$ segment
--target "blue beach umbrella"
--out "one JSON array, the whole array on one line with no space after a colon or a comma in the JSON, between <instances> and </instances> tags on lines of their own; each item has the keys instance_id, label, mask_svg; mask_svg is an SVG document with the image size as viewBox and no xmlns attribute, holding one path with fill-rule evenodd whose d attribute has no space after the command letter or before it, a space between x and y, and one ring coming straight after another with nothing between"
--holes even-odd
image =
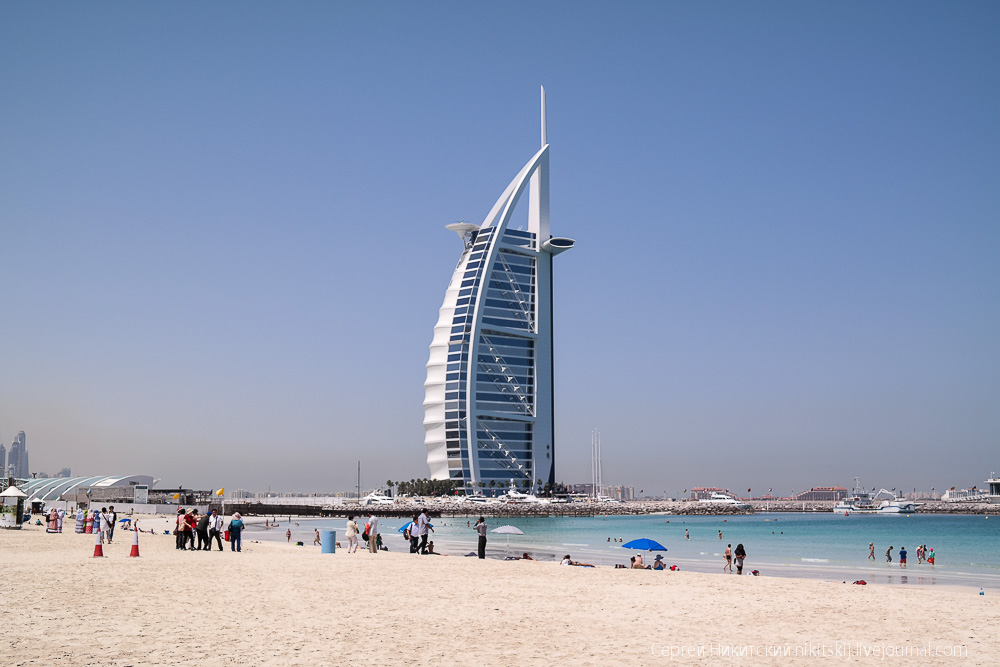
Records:
<instances>
[{"instance_id":1,"label":"blue beach umbrella","mask_svg":"<svg viewBox=\"0 0 1000 667\"><path fill-rule=\"evenodd\" d=\"M648 538L640 538L621 545L625 548L640 550L659 551L667 551L667 548L656 541Z\"/></svg>"}]
</instances>

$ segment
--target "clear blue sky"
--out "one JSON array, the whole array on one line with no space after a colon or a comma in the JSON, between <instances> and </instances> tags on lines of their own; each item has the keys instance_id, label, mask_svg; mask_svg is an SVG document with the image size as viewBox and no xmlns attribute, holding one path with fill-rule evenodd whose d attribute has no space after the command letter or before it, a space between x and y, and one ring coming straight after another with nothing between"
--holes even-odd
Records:
<instances>
[{"instance_id":1,"label":"clear blue sky","mask_svg":"<svg viewBox=\"0 0 1000 667\"><path fill-rule=\"evenodd\" d=\"M461 247L446 223L479 220L538 145L538 86L548 89L553 233L578 239L556 266L557 477L568 482L589 480L590 430L602 430L607 481L672 495L697 484L782 492L852 480L899 488L980 484L1000 461L1000 5L991 2L547 3L5 3L0 12L0 438L26 430L33 470L153 474L174 485L314 490L350 489L361 458L365 483L427 476L422 424L424 367L438 308Z\"/></svg>"}]
</instances>

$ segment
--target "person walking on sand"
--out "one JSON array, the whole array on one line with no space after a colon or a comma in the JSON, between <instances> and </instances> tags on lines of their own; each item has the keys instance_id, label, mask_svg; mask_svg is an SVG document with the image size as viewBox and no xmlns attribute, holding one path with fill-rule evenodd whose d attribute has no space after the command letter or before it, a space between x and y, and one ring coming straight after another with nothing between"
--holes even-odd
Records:
<instances>
[{"instance_id":1,"label":"person walking on sand","mask_svg":"<svg viewBox=\"0 0 1000 667\"><path fill-rule=\"evenodd\" d=\"M409 553L417 553L419 542L419 537L416 533L419 515L413 515L411 522L404 530L404 538L408 539L410 544Z\"/></svg>"},{"instance_id":2,"label":"person walking on sand","mask_svg":"<svg viewBox=\"0 0 1000 667\"><path fill-rule=\"evenodd\" d=\"M108 544L111 544L117 522L117 513L116 513L113 505L111 505L108 512L109 516L110 527L108 535Z\"/></svg>"},{"instance_id":3,"label":"person walking on sand","mask_svg":"<svg viewBox=\"0 0 1000 667\"><path fill-rule=\"evenodd\" d=\"M102 540L106 541L109 545L111 542L111 530L113 526L112 520L106 508L102 508L99 518L102 532Z\"/></svg>"},{"instance_id":4,"label":"person walking on sand","mask_svg":"<svg viewBox=\"0 0 1000 667\"><path fill-rule=\"evenodd\" d=\"M428 529L433 530L430 526L429 520L426 513L426 509L422 509L417 521L417 533L420 539L420 542L417 549L417 552L423 555L427 553L428 533Z\"/></svg>"},{"instance_id":5,"label":"person walking on sand","mask_svg":"<svg viewBox=\"0 0 1000 667\"><path fill-rule=\"evenodd\" d=\"M197 546L197 550L210 550L211 548L209 536L209 532L210 517L207 513L198 518L196 525L196 529L198 541Z\"/></svg>"},{"instance_id":6,"label":"person walking on sand","mask_svg":"<svg viewBox=\"0 0 1000 667\"><path fill-rule=\"evenodd\" d=\"M723 570L725 573L728 569L728 573L732 573L732 555L731 544L728 544L724 554L725 562Z\"/></svg>"},{"instance_id":7,"label":"person walking on sand","mask_svg":"<svg viewBox=\"0 0 1000 667\"><path fill-rule=\"evenodd\" d=\"M370 553L374 554L378 553L378 518L373 512L369 518L368 527L368 544Z\"/></svg>"},{"instance_id":8,"label":"person walking on sand","mask_svg":"<svg viewBox=\"0 0 1000 667\"><path fill-rule=\"evenodd\" d=\"M480 516L477 521L474 527L478 534L478 559L485 559L485 553L487 541L487 533L488 527L483 516Z\"/></svg>"},{"instance_id":9,"label":"person walking on sand","mask_svg":"<svg viewBox=\"0 0 1000 667\"><path fill-rule=\"evenodd\" d=\"M63 526L65 511L62 507L57 512L57 530L58 534L63 532Z\"/></svg>"},{"instance_id":10,"label":"person walking on sand","mask_svg":"<svg viewBox=\"0 0 1000 667\"><path fill-rule=\"evenodd\" d=\"M319 529L314 529L315 533L313 545L315 546L317 545L321 545L321 541L320 534L318 530Z\"/></svg>"},{"instance_id":11,"label":"person walking on sand","mask_svg":"<svg viewBox=\"0 0 1000 667\"><path fill-rule=\"evenodd\" d=\"M353 516L349 515L348 517L346 534L348 542L348 553L355 553L358 547L358 536L359 530L358 525Z\"/></svg>"},{"instance_id":12,"label":"person walking on sand","mask_svg":"<svg viewBox=\"0 0 1000 667\"><path fill-rule=\"evenodd\" d=\"M872 541L869 544L869 553L868 558L871 560L876 560L875 555L875 549Z\"/></svg>"},{"instance_id":13,"label":"person walking on sand","mask_svg":"<svg viewBox=\"0 0 1000 667\"><path fill-rule=\"evenodd\" d=\"M290 543L291 537L291 532L289 527L287 530L286 528L286 537L287 543L291 544Z\"/></svg>"},{"instance_id":14,"label":"person walking on sand","mask_svg":"<svg viewBox=\"0 0 1000 667\"><path fill-rule=\"evenodd\" d=\"M893 548L892 544L890 546L886 551L886 562L892 563L892 557L891 552Z\"/></svg>"},{"instance_id":15,"label":"person walking on sand","mask_svg":"<svg viewBox=\"0 0 1000 667\"><path fill-rule=\"evenodd\" d=\"M900 548L899 555L899 564L900 568L906 568L907 551L906 551L905 546Z\"/></svg>"},{"instance_id":16,"label":"person walking on sand","mask_svg":"<svg viewBox=\"0 0 1000 667\"><path fill-rule=\"evenodd\" d=\"M241 518L241 514L239 512L235 512L232 516L229 527L230 537L231 551L237 552L241 552L241 535L245 525Z\"/></svg>"},{"instance_id":17,"label":"person walking on sand","mask_svg":"<svg viewBox=\"0 0 1000 667\"><path fill-rule=\"evenodd\" d=\"M742 575L743 565L746 554L743 544L739 543L736 548L734 552L735 563L737 569L735 574Z\"/></svg>"},{"instance_id":18,"label":"person walking on sand","mask_svg":"<svg viewBox=\"0 0 1000 667\"><path fill-rule=\"evenodd\" d=\"M207 550L211 550L211 544L213 539L217 542L219 551L223 551L222 540L221 536L223 529L223 519L218 515L217 511L212 510L209 520L209 538L207 548Z\"/></svg>"}]
</instances>

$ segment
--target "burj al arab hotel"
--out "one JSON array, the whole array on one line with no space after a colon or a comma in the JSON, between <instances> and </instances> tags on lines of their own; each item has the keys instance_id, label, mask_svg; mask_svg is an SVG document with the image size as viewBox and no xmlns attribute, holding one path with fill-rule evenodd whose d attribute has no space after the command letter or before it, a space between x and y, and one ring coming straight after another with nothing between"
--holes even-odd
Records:
<instances>
[{"instance_id":1,"label":"burj al arab hotel","mask_svg":"<svg viewBox=\"0 0 1000 667\"><path fill-rule=\"evenodd\" d=\"M462 239L463 251L446 290L430 348L425 387L425 444L432 479L458 481L468 494L493 492L490 482L512 482L522 489L536 489L540 484L555 484L555 453L553 411L552 257L573 247L575 241L550 235L549 206L549 146L546 139L545 90L541 90L541 146L504 190L481 225L460 222L446 226ZM517 202L528 191L527 229L516 229L511 223Z\"/></svg>"}]
</instances>

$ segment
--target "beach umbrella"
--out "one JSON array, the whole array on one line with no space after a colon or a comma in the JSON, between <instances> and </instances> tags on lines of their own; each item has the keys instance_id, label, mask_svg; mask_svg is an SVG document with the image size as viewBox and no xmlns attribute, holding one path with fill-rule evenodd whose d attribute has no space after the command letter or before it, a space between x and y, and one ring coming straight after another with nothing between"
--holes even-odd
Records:
<instances>
[{"instance_id":1,"label":"beach umbrella","mask_svg":"<svg viewBox=\"0 0 1000 667\"><path fill-rule=\"evenodd\" d=\"M131 519L129 518L119 519L119 523L125 523L131 521Z\"/></svg>"},{"instance_id":2,"label":"beach umbrella","mask_svg":"<svg viewBox=\"0 0 1000 667\"><path fill-rule=\"evenodd\" d=\"M505 553L509 551L509 543L510 535L524 535L524 532L519 528L509 525L504 525L493 529L490 532L497 534L507 534L507 540L505 549Z\"/></svg>"},{"instance_id":3,"label":"beach umbrella","mask_svg":"<svg viewBox=\"0 0 1000 667\"><path fill-rule=\"evenodd\" d=\"M640 550L659 551L667 551L667 548L656 541L648 538L640 538L621 545L625 548Z\"/></svg>"}]
</instances>

